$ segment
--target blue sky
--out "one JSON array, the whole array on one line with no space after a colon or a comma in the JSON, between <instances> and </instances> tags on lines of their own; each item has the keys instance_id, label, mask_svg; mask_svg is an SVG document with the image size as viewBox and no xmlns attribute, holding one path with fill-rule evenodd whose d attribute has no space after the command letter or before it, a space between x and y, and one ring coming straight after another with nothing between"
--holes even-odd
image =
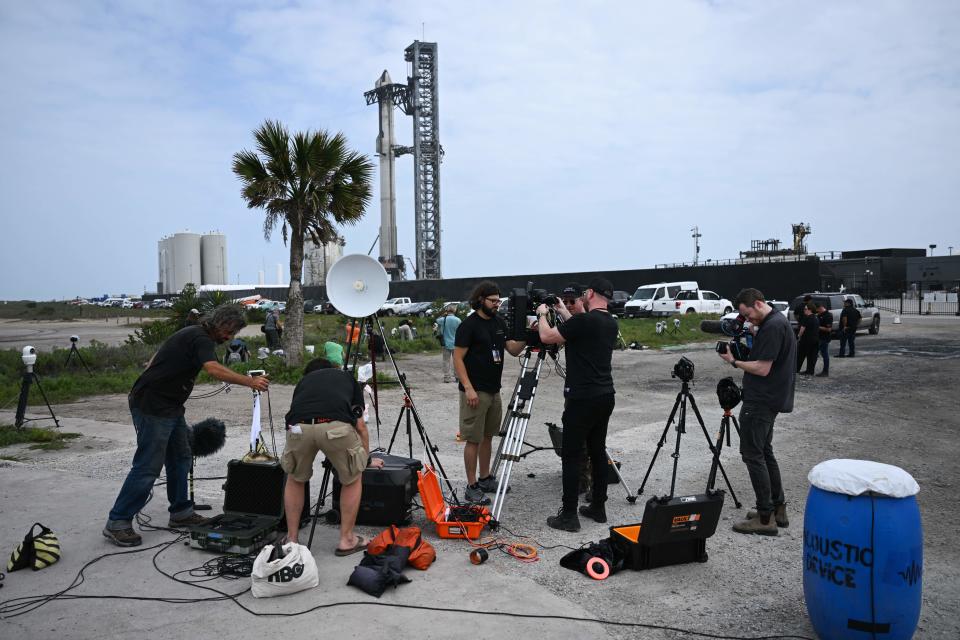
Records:
<instances>
[{"instance_id":1,"label":"blue sky","mask_svg":"<svg viewBox=\"0 0 960 640\"><path fill-rule=\"evenodd\" d=\"M364 2L115 2L39 0L0 6L0 136L0 212L4 225L0 299L65 297L151 290L157 279L157 239L180 230L225 232L231 281L254 282L265 264L268 282L288 256L278 233L265 242L259 212L246 209L230 167L232 153L252 146L252 130L268 117L296 129L340 129L359 151L373 155L378 115L361 97L385 68L397 82L407 75L402 50L416 38L439 43L440 133L446 156L441 170L443 267L445 276L636 268L692 259L691 226L701 227L701 258L733 258L755 238L790 239L790 223L811 223L811 251L889 247L960 246L960 3L952 2ZM414 256L412 162L408 155L397 160L398 218L400 253ZM379 206L375 197L364 221L344 231L348 253L366 253L379 231ZM411 121L397 112L398 144L411 141Z\"/></svg>"}]
</instances>

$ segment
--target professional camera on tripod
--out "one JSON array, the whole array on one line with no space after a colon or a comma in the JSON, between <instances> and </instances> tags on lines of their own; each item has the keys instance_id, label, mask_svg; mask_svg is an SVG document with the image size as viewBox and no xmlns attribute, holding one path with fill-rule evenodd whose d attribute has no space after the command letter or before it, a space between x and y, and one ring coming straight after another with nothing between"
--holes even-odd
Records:
<instances>
[{"instance_id":1,"label":"professional camera on tripod","mask_svg":"<svg viewBox=\"0 0 960 640\"><path fill-rule=\"evenodd\" d=\"M729 350L737 360L747 360L749 355L753 337L750 328L742 314L734 317L728 316L718 320L703 320L700 324L701 332L722 334L733 338L728 341L718 341L715 348L718 353L725 353Z\"/></svg>"},{"instance_id":2,"label":"professional camera on tripod","mask_svg":"<svg viewBox=\"0 0 960 640\"><path fill-rule=\"evenodd\" d=\"M552 327L562 323L562 319L552 310L553 306L559 303L559 299L556 295L548 293L547 290L535 288L532 282L528 282L526 288L513 288L508 297L507 309L504 314L507 327L507 335L508 339L526 342L528 346L541 347L538 331L529 327L539 305L544 304L551 308L547 319ZM555 353L557 348L554 344L550 349Z\"/></svg>"}]
</instances>

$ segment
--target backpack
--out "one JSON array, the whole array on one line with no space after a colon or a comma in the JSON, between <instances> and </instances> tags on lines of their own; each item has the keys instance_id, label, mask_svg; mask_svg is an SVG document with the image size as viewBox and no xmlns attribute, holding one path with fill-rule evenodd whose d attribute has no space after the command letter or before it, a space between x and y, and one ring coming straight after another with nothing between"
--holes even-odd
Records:
<instances>
[{"instance_id":1,"label":"backpack","mask_svg":"<svg viewBox=\"0 0 960 640\"><path fill-rule=\"evenodd\" d=\"M367 547L367 552L372 555L380 555L387 551L388 546L394 545L411 549L407 560L408 565L420 570L426 570L436 559L436 552L432 545L422 538L420 528L415 526L402 528L392 525L372 540Z\"/></svg>"}]
</instances>

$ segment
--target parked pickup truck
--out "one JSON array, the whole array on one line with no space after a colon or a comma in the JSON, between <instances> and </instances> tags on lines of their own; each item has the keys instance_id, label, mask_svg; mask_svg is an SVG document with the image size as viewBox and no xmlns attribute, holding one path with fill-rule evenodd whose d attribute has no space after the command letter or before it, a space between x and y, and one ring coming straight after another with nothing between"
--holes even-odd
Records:
<instances>
[{"instance_id":1,"label":"parked pickup truck","mask_svg":"<svg viewBox=\"0 0 960 640\"><path fill-rule=\"evenodd\" d=\"M834 321L833 336L839 336L839 330L840 314L842 310L844 299L849 298L853 300L855 308L860 311L861 317L857 331L867 330L871 334L878 334L880 327L880 312L872 302L868 303L859 294L821 293L811 293L812 300L815 303L823 302L825 307L832 313ZM796 297L791 303L790 322L796 332L798 323L792 313L802 301L804 295Z\"/></svg>"},{"instance_id":2,"label":"parked pickup truck","mask_svg":"<svg viewBox=\"0 0 960 640\"><path fill-rule=\"evenodd\" d=\"M732 303L713 292L700 289L693 290L683 290L677 293L673 300L659 300L654 303L653 315L663 315L679 313L724 314L730 313L733 309Z\"/></svg>"},{"instance_id":3,"label":"parked pickup truck","mask_svg":"<svg viewBox=\"0 0 960 640\"><path fill-rule=\"evenodd\" d=\"M392 316L396 315L400 312L400 308L405 305L411 304L412 300L408 297L397 297L388 299L380 308L378 311L378 315Z\"/></svg>"}]
</instances>

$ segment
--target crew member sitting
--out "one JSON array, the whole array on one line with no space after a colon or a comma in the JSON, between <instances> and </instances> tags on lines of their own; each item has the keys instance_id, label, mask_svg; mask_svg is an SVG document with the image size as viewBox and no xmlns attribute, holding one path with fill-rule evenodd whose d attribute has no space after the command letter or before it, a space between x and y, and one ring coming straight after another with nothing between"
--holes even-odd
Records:
<instances>
[{"instance_id":1,"label":"crew member sitting","mask_svg":"<svg viewBox=\"0 0 960 640\"><path fill-rule=\"evenodd\" d=\"M335 368L327 359L317 358L307 364L303 377L294 390L290 411L286 415L286 444L281 465L287 476L284 492L284 502L287 524L287 541L298 542L299 525L304 502L305 484L312 476L314 462L318 451L322 451L337 473L341 485L340 502L340 537L335 552L337 556L349 555L363 550L369 541L353 533L362 493L361 473L367 466L380 467L383 460L369 458L369 435L363 420L364 400L361 387L348 372Z\"/></svg>"}]
</instances>

